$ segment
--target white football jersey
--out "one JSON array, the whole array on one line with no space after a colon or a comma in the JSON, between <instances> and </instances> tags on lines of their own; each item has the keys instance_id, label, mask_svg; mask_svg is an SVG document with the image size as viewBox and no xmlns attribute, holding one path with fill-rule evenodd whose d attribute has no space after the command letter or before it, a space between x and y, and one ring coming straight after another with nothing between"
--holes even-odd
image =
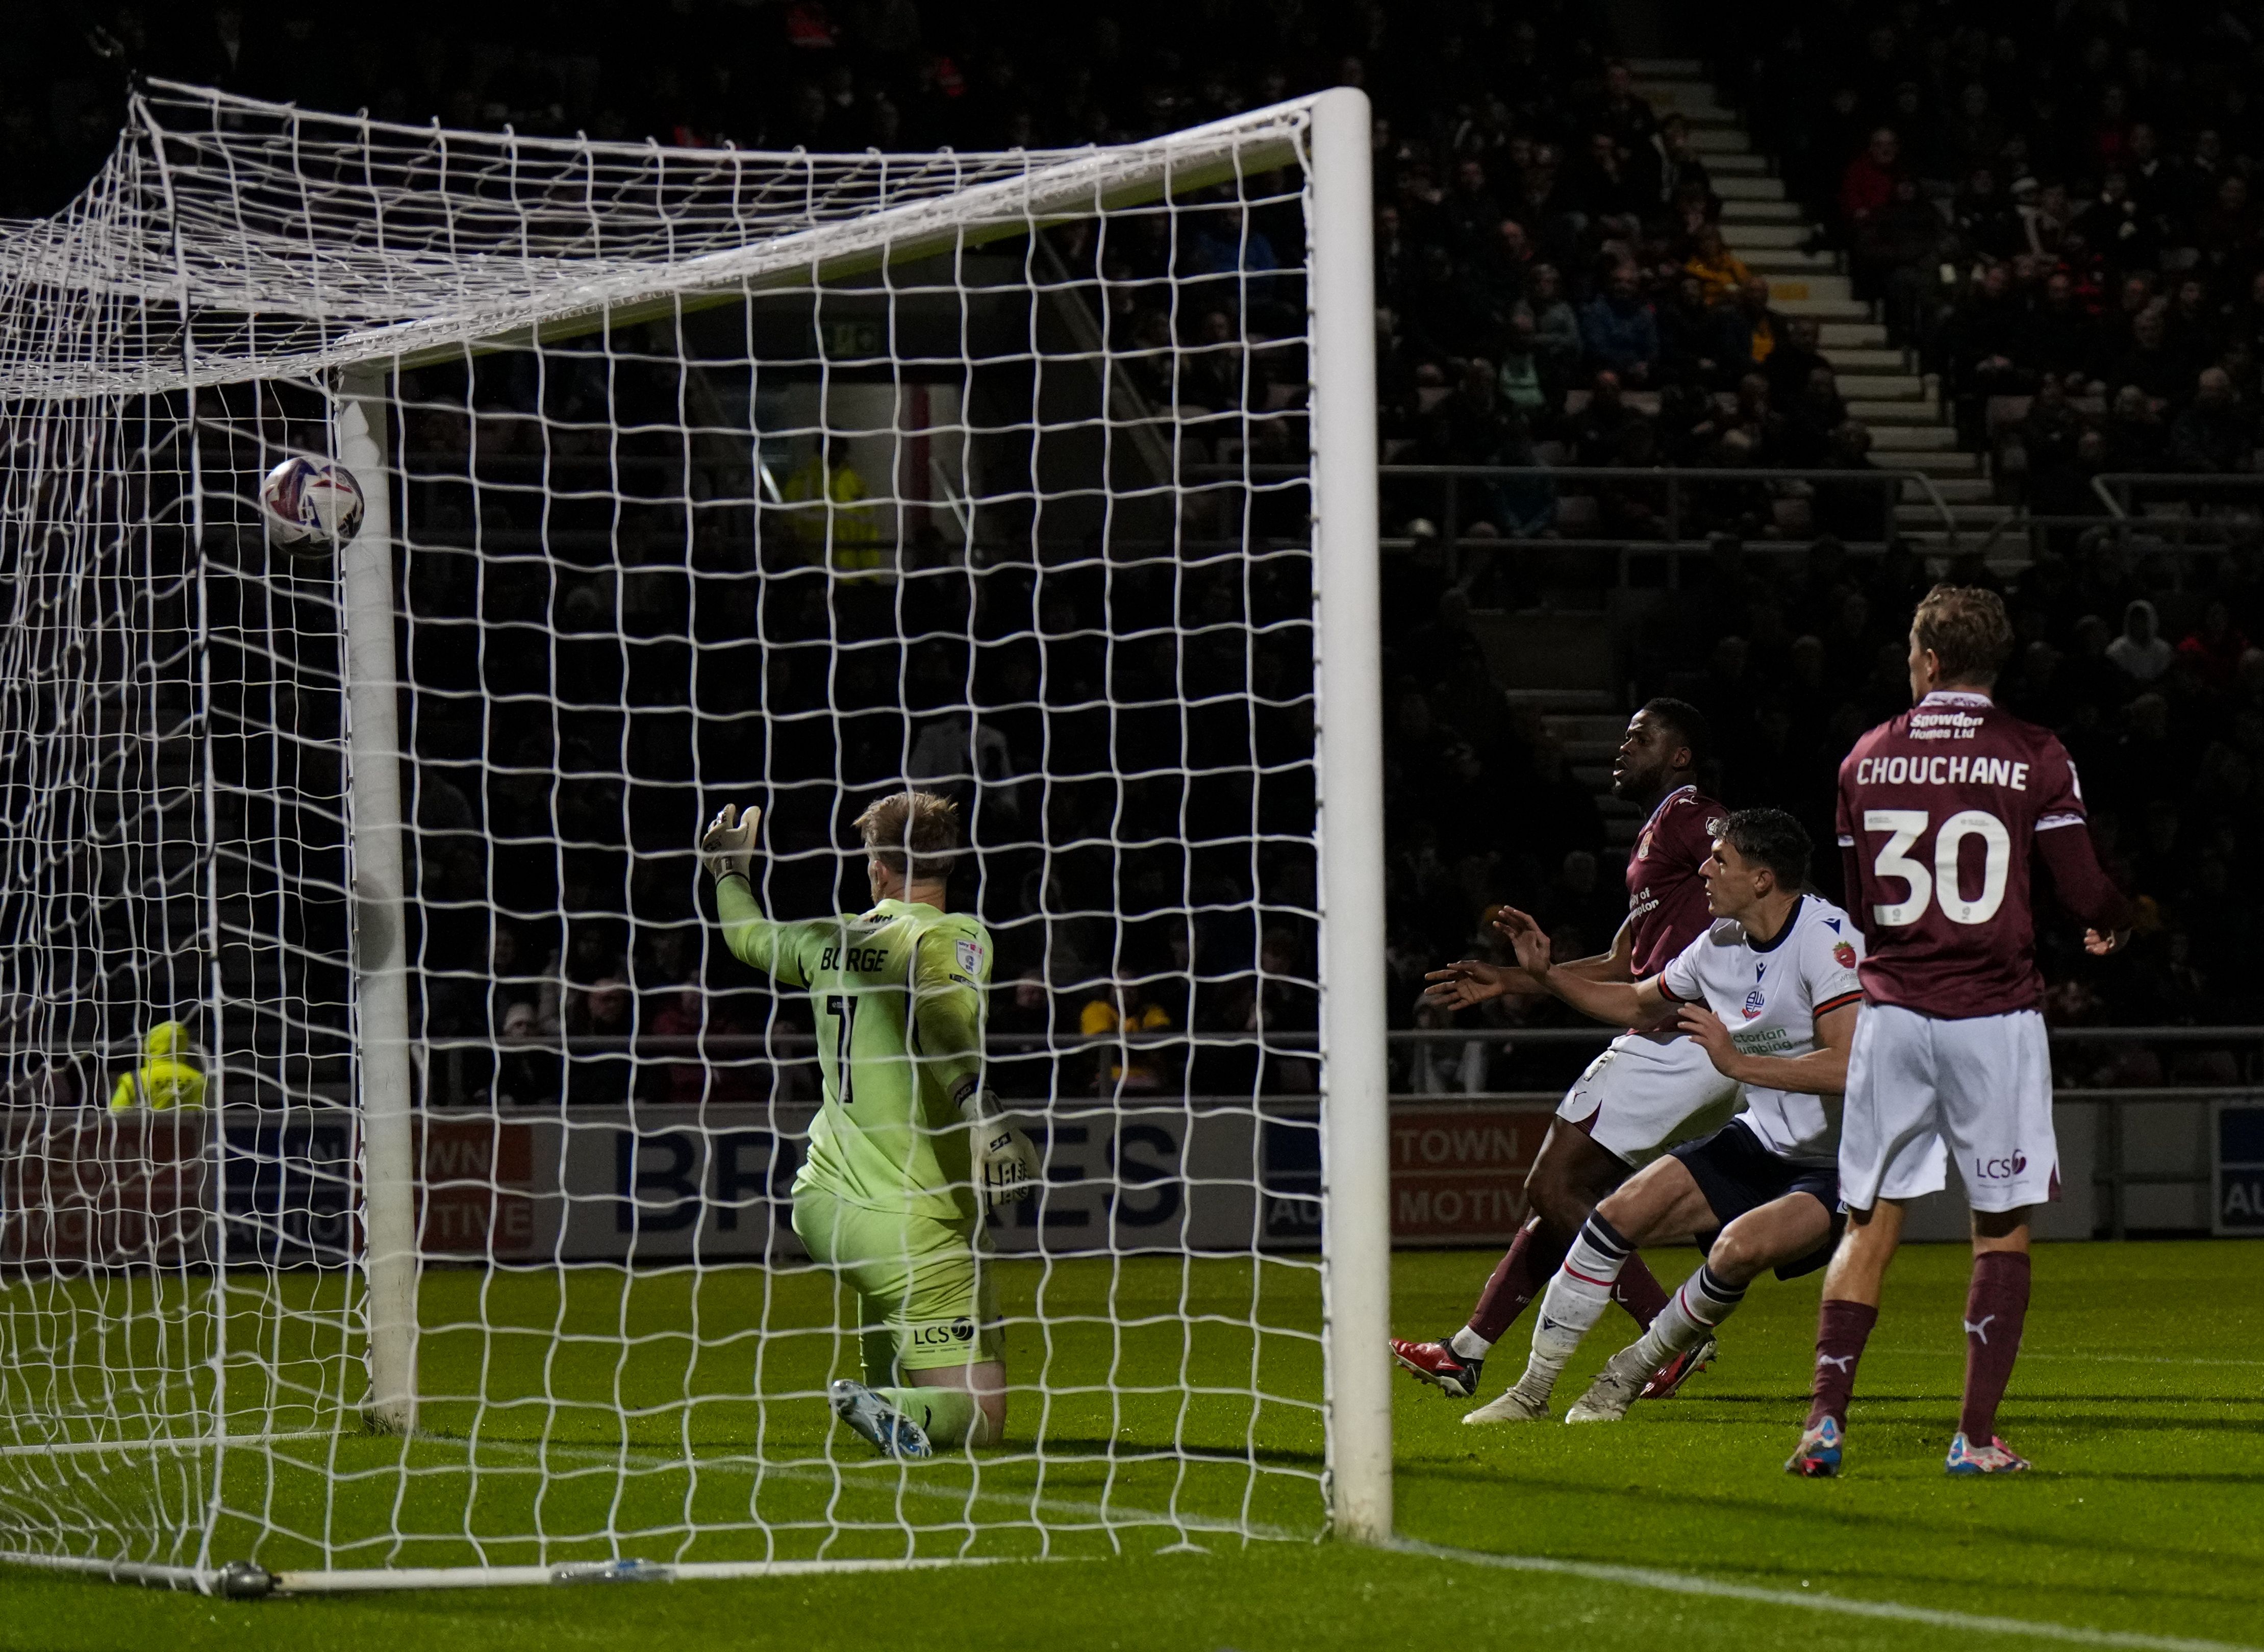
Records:
<instances>
[{"instance_id":1,"label":"white football jersey","mask_svg":"<svg viewBox=\"0 0 2264 1652\"><path fill-rule=\"evenodd\" d=\"M1857 972L1862 957L1863 937L1845 912L1811 893L1802 896L1780 933L1766 945L1753 943L1736 921L1719 920L1666 965L1658 979L1670 1001L1705 1003L1725 1022L1738 1050L1750 1055L1791 1058L1817 1049L1815 1022L1820 1015L1862 999ZM1745 1085L1745 1122L1772 1151L1789 1160L1822 1164L1837 1161L1842 1099Z\"/></svg>"}]
</instances>

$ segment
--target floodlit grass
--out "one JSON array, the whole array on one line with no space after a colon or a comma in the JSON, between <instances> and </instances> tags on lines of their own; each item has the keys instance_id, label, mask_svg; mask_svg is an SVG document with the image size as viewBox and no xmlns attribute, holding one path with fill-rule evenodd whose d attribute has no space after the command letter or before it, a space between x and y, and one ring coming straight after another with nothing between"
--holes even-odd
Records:
<instances>
[{"instance_id":1,"label":"floodlit grass","mask_svg":"<svg viewBox=\"0 0 2264 1652\"><path fill-rule=\"evenodd\" d=\"M0 1646L47 1648L545 1645L1048 1647L1346 1648L1462 1627L1491 1644L1564 1647L1926 1646L2000 1637L1935 1623L1829 1614L1782 1600L1694 1596L1613 1581L1300 1541L1245 1543L1234 1526L1309 1533L1318 1527L1317 1364L1311 1342L1246 1328L1317 1324L1313 1276L1293 1267L1138 1262L1006 1270L1011 1363L1024 1381L1046 1368L1054 1394L1017 1394L1013 1432L1026 1450L898 1471L827 1429L818 1386L854 1353L833 1335L831 1291L808 1276L576 1273L566 1283L468 1272L433 1275L424 1297L425 1388L463 1397L432 1408L416 1443L356 1436L229 1453L227 1503L268 1523L224 1527L213 1553L306 1564L326 1536L341 1564L552 1561L617 1550L653 1559L1052 1553L1072 1563L749 1581L229 1603L9 1572ZM1462 1408L1410 1382L1398 1390L1398 1529L1408 1537L1467 1551L1657 1569L1794 1597L1826 1596L2137 1635L2256 1642L2264 1597L2264 1350L2253 1249L2202 1242L2041 1250L2026 1352L1999 1426L2039 1468L2021 1481L1949 1481L1940 1473L1962 1373L1963 1251L1916 1248L1900 1261L1852 1420L1848 1475L1837 1482L1796 1482L1779 1472L1802 1413L1817 1284L1762 1284L1732 1325L1716 1370L1618 1427L1461 1427ZM1433 1335L1455 1324L1492 1258L1435 1253L1397 1259L1398 1327ZM310 1424L345 1378L320 1340L338 1304L300 1301L293 1392ZM1563 1403L1632 1326L1615 1316L1568 1376ZM1498 1394L1522 1358L1514 1331L1484 1389ZM1152 1452L1177 1430L1201 1450L1186 1462ZM565 1539L538 1552L523 1537L536 1517Z\"/></svg>"}]
</instances>

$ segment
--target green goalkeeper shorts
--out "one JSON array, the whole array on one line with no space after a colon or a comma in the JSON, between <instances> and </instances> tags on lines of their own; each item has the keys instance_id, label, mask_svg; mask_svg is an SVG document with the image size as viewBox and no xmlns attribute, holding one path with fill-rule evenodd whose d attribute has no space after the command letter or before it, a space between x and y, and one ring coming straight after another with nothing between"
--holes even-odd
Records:
<instances>
[{"instance_id":1,"label":"green goalkeeper shorts","mask_svg":"<svg viewBox=\"0 0 2264 1652\"><path fill-rule=\"evenodd\" d=\"M816 1260L834 1270L859 1293L864 1332L884 1332L893 1345L896 1365L903 1370L954 1367L1003 1357L993 1282L970 1223L948 1223L921 1215L876 1211L842 1200L827 1190L804 1187L795 1193L794 1229Z\"/></svg>"}]
</instances>

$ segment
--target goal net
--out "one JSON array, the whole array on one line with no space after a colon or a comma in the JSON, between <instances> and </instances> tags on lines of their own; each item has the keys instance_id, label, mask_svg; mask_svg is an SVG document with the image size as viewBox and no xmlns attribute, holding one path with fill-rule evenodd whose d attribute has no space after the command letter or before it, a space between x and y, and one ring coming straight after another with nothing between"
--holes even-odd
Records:
<instances>
[{"instance_id":1,"label":"goal net","mask_svg":"<svg viewBox=\"0 0 2264 1652\"><path fill-rule=\"evenodd\" d=\"M1366 108L1347 91L1117 150L832 156L557 142L388 126L151 83L102 175L56 220L0 226L0 779L9 822L0 909L0 1557L205 1588L322 1588L1005 1559L1389 1530L1382 944ZM952 797L964 829L949 899L988 930L984 1082L1040 1149L1041 1187L980 1224L989 1300L947 1334L1001 1346L1010 1389L1004 1440L895 1461L835 1421L827 1388L903 1352L872 1305L796 1237L793 1190L824 1093L814 1005L730 955L694 846L722 804L765 810L753 886L773 918L824 919L872 904L853 819L906 787ZM350 470L366 508L343 547L280 544L261 516L261 477L294 454Z\"/></svg>"}]
</instances>

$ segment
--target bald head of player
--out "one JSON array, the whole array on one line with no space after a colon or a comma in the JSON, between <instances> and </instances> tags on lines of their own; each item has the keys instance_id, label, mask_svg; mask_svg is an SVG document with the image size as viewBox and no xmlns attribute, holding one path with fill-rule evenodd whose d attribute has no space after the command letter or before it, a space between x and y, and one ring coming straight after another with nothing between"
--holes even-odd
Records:
<instances>
[{"instance_id":1,"label":"bald head of player","mask_svg":"<svg viewBox=\"0 0 2264 1652\"><path fill-rule=\"evenodd\" d=\"M1913 702L1938 690L1991 695L2003 662L2014 648L2014 634L2001 597L1986 589L1943 584L1935 586L1916 607L1911 635L1908 664Z\"/></svg>"},{"instance_id":2,"label":"bald head of player","mask_svg":"<svg viewBox=\"0 0 2264 1652\"><path fill-rule=\"evenodd\" d=\"M930 791L909 790L882 797L867 807L855 821L867 855L868 882L874 901L900 900L947 911L947 881L959 841L958 806L954 800Z\"/></svg>"},{"instance_id":3,"label":"bald head of player","mask_svg":"<svg viewBox=\"0 0 2264 1652\"><path fill-rule=\"evenodd\" d=\"M1752 941L1766 944L1781 931L1805 888L1812 848L1809 835L1796 818L1781 809L1756 808L1737 811L1726 818L1702 870L1712 916L1738 921Z\"/></svg>"},{"instance_id":4,"label":"bald head of player","mask_svg":"<svg viewBox=\"0 0 2264 1652\"><path fill-rule=\"evenodd\" d=\"M1709 743L1708 724L1702 711L1684 701L1655 696L1631 717L1611 770L1614 796L1648 808L1680 786L1694 783Z\"/></svg>"}]
</instances>

